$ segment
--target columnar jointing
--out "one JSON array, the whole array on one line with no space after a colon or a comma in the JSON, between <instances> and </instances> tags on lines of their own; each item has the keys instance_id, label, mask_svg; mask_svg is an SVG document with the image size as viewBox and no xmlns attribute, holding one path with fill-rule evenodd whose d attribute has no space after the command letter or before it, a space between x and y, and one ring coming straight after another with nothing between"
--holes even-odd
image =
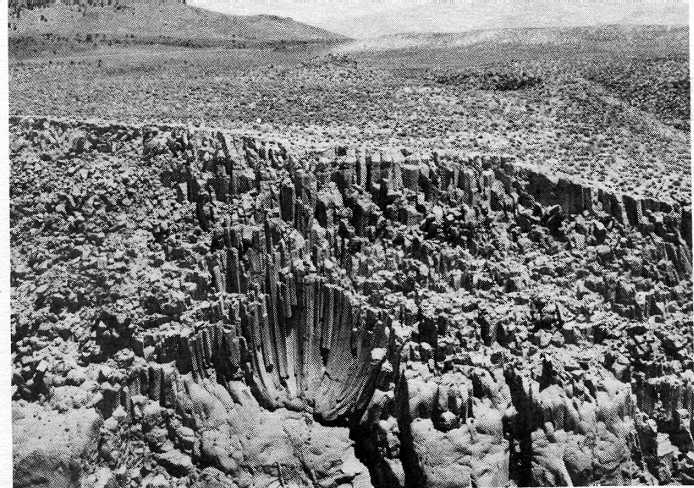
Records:
<instances>
[{"instance_id":1,"label":"columnar jointing","mask_svg":"<svg viewBox=\"0 0 694 488\"><path fill-rule=\"evenodd\" d=\"M115 387L105 417L121 406L135 423L138 405L153 401L178 415L197 437L216 437L192 458L232 475L238 464L220 446L233 442L233 431L219 425L254 422L262 409L304 412L325 426L349 426L359 454L375 486L467 486L609 484L693 479L692 437L694 398L690 335L677 338L691 323L691 213L677 203L622 195L578 181L552 178L505 155L445 152L413 154L406 150L373 150L339 147L321 152L293 150L276 143L214 131L148 127L135 132L128 143L141 145L143 164L162 166L163 182L175 191L179 205L195 216L198 245L188 278L191 306L146 327L130 327L118 336L136 354L125 381ZM174 228L163 223L152 231L171 262L188 252ZM75 127L94 139L91 151L117 140L120 128L83 125ZM367 474L344 474L341 482L368 487ZM117 320L103 317L106 329L122 327Z\"/></svg>"}]
</instances>

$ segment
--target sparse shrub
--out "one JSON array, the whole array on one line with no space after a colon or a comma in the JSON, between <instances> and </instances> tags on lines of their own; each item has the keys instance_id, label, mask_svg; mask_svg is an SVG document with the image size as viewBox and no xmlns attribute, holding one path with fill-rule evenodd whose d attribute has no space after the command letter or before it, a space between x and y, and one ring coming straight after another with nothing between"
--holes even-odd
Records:
<instances>
[{"instance_id":1,"label":"sparse shrub","mask_svg":"<svg viewBox=\"0 0 694 488\"><path fill-rule=\"evenodd\" d=\"M542 78L538 76L530 74L522 70L514 71L504 71L492 69L481 71L451 72L435 76L434 80L438 83L449 85L457 85L469 89L476 89L498 91L505 91L527 89L542 84Z\"/></svg>"}]
</instances>

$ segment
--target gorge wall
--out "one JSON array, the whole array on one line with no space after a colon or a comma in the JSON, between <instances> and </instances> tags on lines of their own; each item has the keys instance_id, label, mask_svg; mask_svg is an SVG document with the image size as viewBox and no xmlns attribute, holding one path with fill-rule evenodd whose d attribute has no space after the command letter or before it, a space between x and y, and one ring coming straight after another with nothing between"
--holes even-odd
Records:
<instances>
[{"instance_id":1,"label":"gorge wall","mask_svg":"<svg viewBox=\"0 0 694 488\"><path fill-rule=\"evenodd\" d=\"M13 259L13 287L24 297L13 317L14 400L25 417L35 408L61 412L77 407L96 411L100 428L92 458L101 471L84 466L75 469L83 478L154 483L158 480L216 480L220 486L332 486L421 487L569 485L694 482L694 386L691 310L691 207L623 194L585 182L553 177L508 155L456 152L412 153L406 149L338 147L317 151L216 130L158 126L137 127L19 117L11 120L13 185L20 190L40 173L63 183L12 204L13 229L58 214L97 256L92 267L83 250L69 256L76 273L141 268L150 278L100 287L123 286L133 300L77 298L32 279L42 265L19 245ZM61 163L83 161L84 182L102 190L105 212L138 214L138 221L99 223L92 196ZM126 230L143 241L142 248L114 259L122 242L109 236ZM46 331L35 311L46 307L62 330ZM75 359L69 368L45 354L58 345ZM145 476L134 453L152 457ZM143 206L137 212L120 207L125 198ZM115 178L126 167L129 176Z\"/></svg>"}]
</instances>

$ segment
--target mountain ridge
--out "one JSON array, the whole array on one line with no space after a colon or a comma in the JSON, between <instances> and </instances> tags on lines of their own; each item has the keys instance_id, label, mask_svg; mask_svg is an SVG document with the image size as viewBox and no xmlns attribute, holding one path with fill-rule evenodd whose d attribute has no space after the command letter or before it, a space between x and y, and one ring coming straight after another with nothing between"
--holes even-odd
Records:
<instances>
[{"instance_id":1,"label":"mountain ridge","mask_svg":"<svg viewBox=\"0 0 694 488\"><path fill-rule=\"evenodd\" d=\"M243 45L260 43L338 41L348 39L341 35L285 17L270 15L236 16L216 12L176 2L161 3L140 1L106 6L94 5L88 6L56 4L39 9L23 9L18 18L10 19L9 37L46 36L57 36L72 37L84 35L101 36L107 38L129 38L135 43L140 39L147 39L149 44L159 38L173 40L203 40L211 44L234 44Z\"/></svg>"},{"instance_id":2,"label":"mountain ridge","mask_svg":"<svg viewBox=\"0 0 694 488\"><path fill-rule=\"evenodd\" d=\"M661 24L688 25L688 2L680 0L586 0L579 2L572 0L392 0L377 2L366 0L354 0L341 4L327 0L245 0L241 2L230 2L226 0L188 0L197 5L213 10L233 14L249 14L261 12L270 12L282 15L290 15L294 18L357 39L372 38L380 35L407 32L429 32L433 31L460 32L483 28L535 27L566 27L605 24L635 24L640 25Z\"/></svg>"},{"instance_id":3,"label":"mountain ridge","mask_svg":"<svg viewBox=\"0 0 694 488\"><path fill-rule=\"evenodd\" d=\"M496 8L493 1L491 5L473 6L467 12L455 7L440 7L434 10L417 7L344 19L343 25L331 26L335 32L349 32L350 36L358 39L373 37L373 33L392 34L407 32L462 32L479 29L506 28L553 28L567 28L618 24L623 25L686 25L687 9L683 6L654 11L636 9L627 11L607 5L600 9L595 9L580 2L576 5L558 3L541 7L547 2L538 2L541 6L535 8L536 14L531 16L528 12L502 6Z\"/></svg>"},{"instance_id":4,"label":"mountain ridge","mask_svg":"<svg viewBox=\"0 0 694 488\"><path fill-rule=\"evenodd\" d=\"M501 43L546 44L575 44L601 42L613 42L617 40L628 40L643 39L653 42L658 41L671 42L675 40L687 43L689 27L685 25L644 25L602 24L604 25L557 27L531 27L483 28L460 32L409 32L386 34L373 38L359 39L339 45L335 48L335 52L350 52L366 50L385 51L403 49L428 49L464 47L486 42Z\"/></svg>"}]
</instances>

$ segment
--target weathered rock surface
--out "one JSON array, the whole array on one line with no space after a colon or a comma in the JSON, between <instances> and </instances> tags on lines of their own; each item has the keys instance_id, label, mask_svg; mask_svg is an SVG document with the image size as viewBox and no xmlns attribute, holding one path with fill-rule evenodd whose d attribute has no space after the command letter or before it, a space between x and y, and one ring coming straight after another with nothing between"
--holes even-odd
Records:
<instances>
[{"instance_id":1,"label":"weathered rock surface","mask_svg":"<svg viewBox=\"0 0 694 488\"><path fill-rule=\"evenodd\" d=\"M70 409L64 414L29 404L27 405L15 405L13 409L13 482L15 487L79 487L83 471L83 464L93 460L99 438L99 429L103 418L93 409Z\"/></svg>"},{"instance_id":2,"label":"weathered rock surface","mask_svg":"<svg viewBox=\"0 0 694 488\"><path fill-rule=\"evenodd\" d=\"M692 432L694 393L692 326L690 210L677 203L616 194L581 181L555 180L505 155L338 147L321 153L212 130L165 127L139 128L25 120L15 122L12 183L14 397L59 413L92 408L103 418L97 461L84 476L108 480L107 467L117 482L136 485L381 487L624 484L686 482L694 477ZM31 230L39 222L44 233Z\"/></svg>"}]
</instances>

